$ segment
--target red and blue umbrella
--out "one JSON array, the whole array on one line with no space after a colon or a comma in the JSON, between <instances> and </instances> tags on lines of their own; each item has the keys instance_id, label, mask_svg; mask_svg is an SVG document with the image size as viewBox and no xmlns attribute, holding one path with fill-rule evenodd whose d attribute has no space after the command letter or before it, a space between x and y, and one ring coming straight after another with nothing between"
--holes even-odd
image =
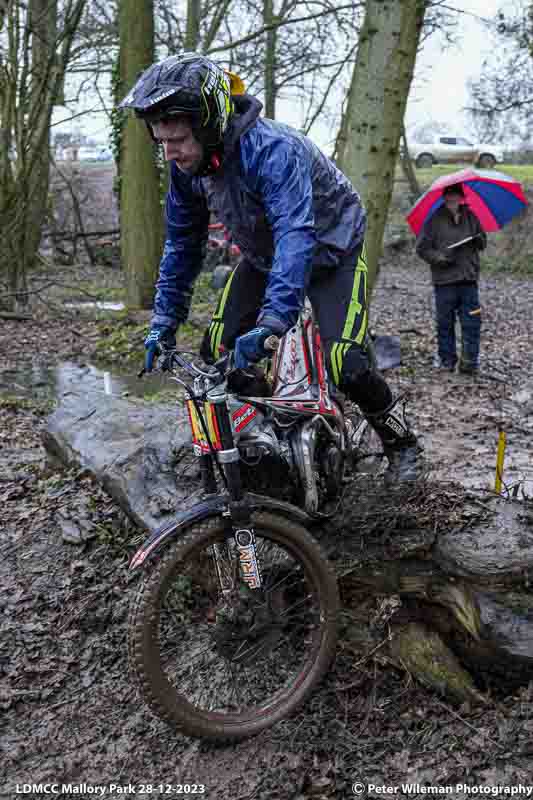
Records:
<instances>
[{"instance_id":1,"label":"red and blue umbrella","mask_svg":"<svg viewBox=\"0 0 533 800\"><path fill-rule=\"evenodd\" d=\"M406 218L415 235L419 234L424 224L444 203L442 194L445 187L460 183L463 187L466 203L478 218L484 231L491 232L498 230L523 211L528 204L520 183L511 177L497 171L468 168L439 178L432 183L430 187L413 207Z\"/></svg>"}]
</instances>

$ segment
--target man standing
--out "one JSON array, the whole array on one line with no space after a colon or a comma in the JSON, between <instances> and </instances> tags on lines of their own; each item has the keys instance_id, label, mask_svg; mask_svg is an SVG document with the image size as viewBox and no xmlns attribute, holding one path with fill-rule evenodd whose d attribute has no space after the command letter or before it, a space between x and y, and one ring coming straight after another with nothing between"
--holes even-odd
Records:
<instances>
[{"instance_id":1,"label":"man standing","mask_svg":"<svg viewBox=\"0 0 533 800\"><path fill-rule=\"evenodd\" d=\"M243 256L223 291L201 350L204 360L219 358L222 348L235 350L235 366L243 368L266 357L265 342L272 333L280 337L295 324L307 294L319 324L331 379L362 410L382 440L389 463L388 477L411 481L417 474L417 441L406 420L402 401L395 398L382 376L373 369L366 348L368 286L364 241L366 215L353 185L310 140L288 126L260 117L261 104L255 97L245 94L241 81L201 55L185 52L149 67L119 107L132 108L147 125L153 139L162 144L166 160L171 162L170 186L166 202L167 237L160 269L150 333L146 340L146 368L150 371L158 347L174 342L177 328L187 318L193 283L201 268L210 215L212 211L231 233Z\"/></svg>"},{"instance_id":2,"label":"man standing","mask_svg":"<svg viewBox=\"0 0 533 800\"><path fill-rule=\"evenodd\" d=\"M477 374L479 367L481 316L478 286L480 266L479 251L486 247L486 236L477 217L466 205L462 184L454 184L443 190L444 204L427 221L417 242L416 252L425 261L430 264L435 293L437 324L438 348L441 368L454 372L457 361L455 330L457 314L460 320L462 335L462 353L459 362L459 372L466 374ZM449 247L465 239L469 240L456 247Z\"/></svg>"}]
</instances>

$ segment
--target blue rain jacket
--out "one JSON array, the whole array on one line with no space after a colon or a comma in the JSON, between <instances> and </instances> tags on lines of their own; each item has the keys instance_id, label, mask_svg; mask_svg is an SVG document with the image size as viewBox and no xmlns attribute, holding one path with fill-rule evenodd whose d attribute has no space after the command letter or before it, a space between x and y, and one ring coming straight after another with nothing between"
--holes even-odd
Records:
<instances>
[{"instance_id":1,"label":"blue rain jacket","mask_svg":"<svg viewBox=\"0 0 533 800\"><path fill-rule=\"evenodd\" d=\"M186 175L172 161L170 185L166 201L167 234L157 283L152 325L174 328L187 319L194 281L201 269L211 212L228 228L242 253L257 269L270 272L264 302L257 321L281 335L297 321L314 268L334 268L351 260L364 237L366 215L359 196L349 181L308 138L288 126L259 116L262 106L255 97L244 95L234 98L236 111L224 145L224 159L221 167L212 176L200 178Z\"/></svg>"}]
</instances>

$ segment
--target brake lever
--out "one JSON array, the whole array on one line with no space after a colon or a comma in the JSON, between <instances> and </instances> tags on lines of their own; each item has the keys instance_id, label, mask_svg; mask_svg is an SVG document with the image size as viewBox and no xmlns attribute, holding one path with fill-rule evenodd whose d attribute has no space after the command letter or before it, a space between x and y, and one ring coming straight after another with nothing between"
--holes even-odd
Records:
<instances>
[{"instance_id":1,"label":"brake lever","mask_svg":"<svg viewBox=\"0 0 533 800\"><path fill-rule=\"evenodd\" d=\"M155 370L165 372L172 372L172 368L174 364L190 373L192 368L196 377L200 377L212 379L214 376L212 372L207 372L199 368L196 364L187 362L175 348L168 348L166 349L161 349L156 362L157 366ZM231 359L232 353L224 356L213 365L217 370L220 375L224 376L227 364ZM145 374L149 372L144 366L136 376L141 379Z\"/></svg>"},{"instance_id":2,"label":"brake lever","mask_svg":"<svg viewBox=\"0 0 533 800\"><path fill-rule=\"evenodd\" d=\"M213 365L219 374L224 375L228 371L232 369L231 365L233 360L233 351L227 353L217 360Z\"/></svg>"},{"instance_id":3,"label":"brake lever","mask_svg":"<svg viewBox=\"0 0 533 800\"><path fill-rule=\"evenodd\" d=\"M159 364L159 369L163 372L172 372L173 360L177 360L175 349L162 349L158 360Z\"/></svg>"}]
</instances>

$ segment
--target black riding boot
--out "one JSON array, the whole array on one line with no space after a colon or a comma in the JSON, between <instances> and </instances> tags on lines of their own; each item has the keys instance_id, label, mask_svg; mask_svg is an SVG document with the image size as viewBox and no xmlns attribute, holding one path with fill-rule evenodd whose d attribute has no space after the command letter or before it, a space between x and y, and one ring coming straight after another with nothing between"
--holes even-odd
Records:
<instances>
[{"instance_id":1,"label":"black riding boot","mask_svg":"<svg viewBox=\"0 0 533 800\"><path fill-rule=\"evenodd\" d=\"M414 481L418 476L419 472L417 458L419 447L416 437L410 429L405 416L405 400L398 398L383 411L376 413L364 412L365 417L381 439L389 464L385 474L385 482L389 485L396 482L404 483Z\"/></svg>"}]
</instances>

